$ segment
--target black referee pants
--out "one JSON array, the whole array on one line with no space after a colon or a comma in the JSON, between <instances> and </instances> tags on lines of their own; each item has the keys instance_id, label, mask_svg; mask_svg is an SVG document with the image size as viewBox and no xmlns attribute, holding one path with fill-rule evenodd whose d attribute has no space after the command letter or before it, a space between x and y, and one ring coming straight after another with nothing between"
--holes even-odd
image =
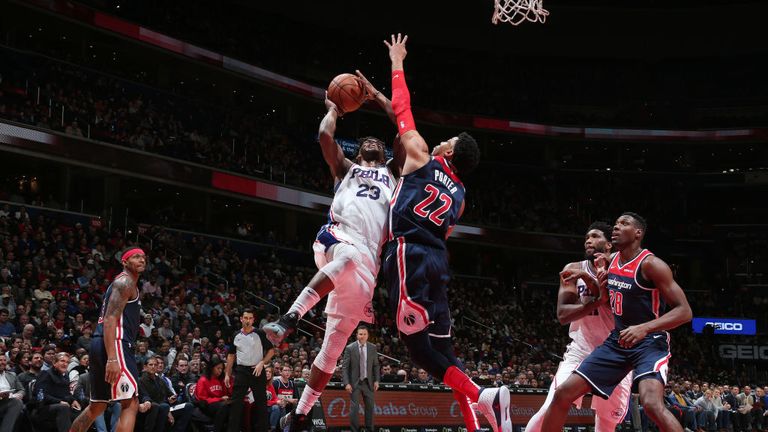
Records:
<instances>
[{"instance_id":1,"label":"black referee pants","mask_svg":"<svg viewBox=\"0 0 768 432\"><path fill-rule=\"evenodd\" d=\"M243 416L244 400L249 388L251 389L254 397L253 410L255 416L253 432L268 432L268 420L266 394L266 374L263 370L259 376L253 376L253 367L243 366L235 366L234 375L234 383L230 413L230 418L228 428L228 432L239 432L241 429L241 421Z\"/></svg>"}]
</instances>

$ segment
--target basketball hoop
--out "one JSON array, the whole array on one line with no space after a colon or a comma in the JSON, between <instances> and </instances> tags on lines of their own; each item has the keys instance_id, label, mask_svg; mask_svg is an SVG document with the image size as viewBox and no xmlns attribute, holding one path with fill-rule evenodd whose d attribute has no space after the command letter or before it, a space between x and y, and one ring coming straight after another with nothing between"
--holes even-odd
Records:
<instances>
[{"instance_id":1,"label":"basketball hoop","mask_svg":"<svg viewBox=\"0 0 768 432\"><path fill-rule=\"evenodd\" d=\"M507 22L516 26L526 21L544 23L549 13L547 10L543 9L542 0L494 0L495 4L495 8L491 23L496 24L500 22Z\"/></svg>"}]
</instances>

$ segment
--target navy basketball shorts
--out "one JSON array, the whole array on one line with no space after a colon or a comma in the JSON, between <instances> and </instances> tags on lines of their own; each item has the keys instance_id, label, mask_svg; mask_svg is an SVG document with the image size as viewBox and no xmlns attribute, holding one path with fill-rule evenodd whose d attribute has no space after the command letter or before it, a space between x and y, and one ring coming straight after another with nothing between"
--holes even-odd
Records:
<instances>
[{"instance_id":1,"label":"navy basketball shorts","mask_svg":"<svg viewBox=\"0 0 768 432\"><path fill-rule=\"evenodd\" d=\"M647 335L641 342L630 348L622 348L618 343L618 331L613 331L604 342L599 346L573 371L584 378L591 386L594 394L606 399L611 395L614 389L631 370L633 374L633 391L637 391L638 381L649 378L656 379L666 385L667 379L668 362L671 356L670 352L669 335L666 331Z\"/></svg>"},{"instance_id":2,"label":"navy basketball shorts","mask_svg":"<svg viewBox=\"0 0 768 432\"><path fill-rule=\"evenodd\" d=\"M390 305L396 317L397 327L400 332L409 335L426 330L430 336L445 337L450 335L451 321L447 295L447 286L449 279L448 256L445 250L418 244L406 243L402 237L388 243L383 268L389 290Z\"/></svg>"},{"instance_id":3,"label":"navy basketball shorts","mask_svg":"<svg viewBox=\"0 0 768 432\"><path fill-rule=\"evenodd\" d=\"M91 391L90 402L105 402L130 399L138 394L138 380L139 374L135 358L134 347L128 341L116 340L116 357L122 372L118 380L113 386L106 382L105 373L107 361L107 355L103 337L93 337L90 348L89 357L89 376Z\"/></svg>"}]
</instances>

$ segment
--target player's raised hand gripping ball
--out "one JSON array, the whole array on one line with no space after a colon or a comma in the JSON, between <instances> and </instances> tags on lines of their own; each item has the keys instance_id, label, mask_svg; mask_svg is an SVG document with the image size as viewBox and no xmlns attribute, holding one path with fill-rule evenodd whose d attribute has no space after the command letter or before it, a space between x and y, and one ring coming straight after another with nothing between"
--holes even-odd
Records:
<instances>
[{"instance_id":1,"label":"player's raised hand gripping ball","mask_svg":"<svg viewBox=\"0 0 768 432\"><path fill-rule=\"evenodd\" d=\"M341 115L357 110L366 99L366 94L364 86L362 82L357 76L348 73L344 73L335 77L328 86L327 97L335 104Z\"/></svg>"}]
</instances>

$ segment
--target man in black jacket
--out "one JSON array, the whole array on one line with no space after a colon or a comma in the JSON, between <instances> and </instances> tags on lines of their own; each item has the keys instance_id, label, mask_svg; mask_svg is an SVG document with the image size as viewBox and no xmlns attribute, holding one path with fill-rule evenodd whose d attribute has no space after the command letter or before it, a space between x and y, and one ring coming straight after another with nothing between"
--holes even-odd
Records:
<instances>
[{"instance_id":1,"label":"man in black jacket","mask_svg":"<svg viewBox=\"0 0 768 432\"><path fill-rule=\"evenodd\" d=\"M740 391L738 386L733 386L730 388L724 389L723 394L723 404L729 404L731 408L729 411L720 413L717 415L727 415L734 431L738 431L741 427L741 423L739 423L739 418L736 410L739 405L737 397Z\"/></svg>"},{"instance_id":2,"label":"man in black jacket","mask_svg":"<svg viewBox=\"0 0 768 432\"><path fill-rule=\"evenodd\" d=\"M170 410L172 405L176 404L177 397L162 379L158 376L157 371L158 361L157 357L152 357L147 362L146 367L139 381L140 392L146 395L155 407L156 404L160 409L157 419L154 425L150 425L145 422L145 431L149 432L153 430L158 432L163 430L167 419L174 427L170 430L181 432L187 430L194 408L193 404L181 404L183 405L171 412Z\"/></svg>"},{"instance_id":3,"label":"man in black jacket","mask_svg":"<svg viewBox=\"0 0 768 432\"><path fill-rule=\"evenodd\" d=\"M40 375L34 387L35 397L39 405L35 416L40 422L55 426L58 432L68 432L73 420L81 410L81 406L70 391L70 383L67 371L70 355L62 352L55 355L52 367Z\"/></svg>"},{"instance_id":4,"label":"man in black jacket","mask_svg":"<svg viewBox=\"0 0 768 432\"><path fill-rule=\"evenodd\" d=\"M43 356L40 352L32 354L29 370L18 375L18 379L22 386L26 392L23 401L25 404L35 399L35 395L29 393L29 386L30 382L39 378L42 372L41 370L43 363Z\"/></svg>"},{"instance_id":5,"label":"man in black jacket","mask_svg":"<svg viewBox=\"0 0 768 432\"><path fill-rule=\"evenodd\" d=\"M150 401L152 406L152 416L153 421L147 421L150 419L145 419L144 424L144 432L160 432L164 431L166 423L173 417L169 415L170 406L162 403L165 397L165 393L157 379L155 372L157 361L151 356L145 364L139 383L139 390L141 402Z\"/></svg>"}]
</instances>

